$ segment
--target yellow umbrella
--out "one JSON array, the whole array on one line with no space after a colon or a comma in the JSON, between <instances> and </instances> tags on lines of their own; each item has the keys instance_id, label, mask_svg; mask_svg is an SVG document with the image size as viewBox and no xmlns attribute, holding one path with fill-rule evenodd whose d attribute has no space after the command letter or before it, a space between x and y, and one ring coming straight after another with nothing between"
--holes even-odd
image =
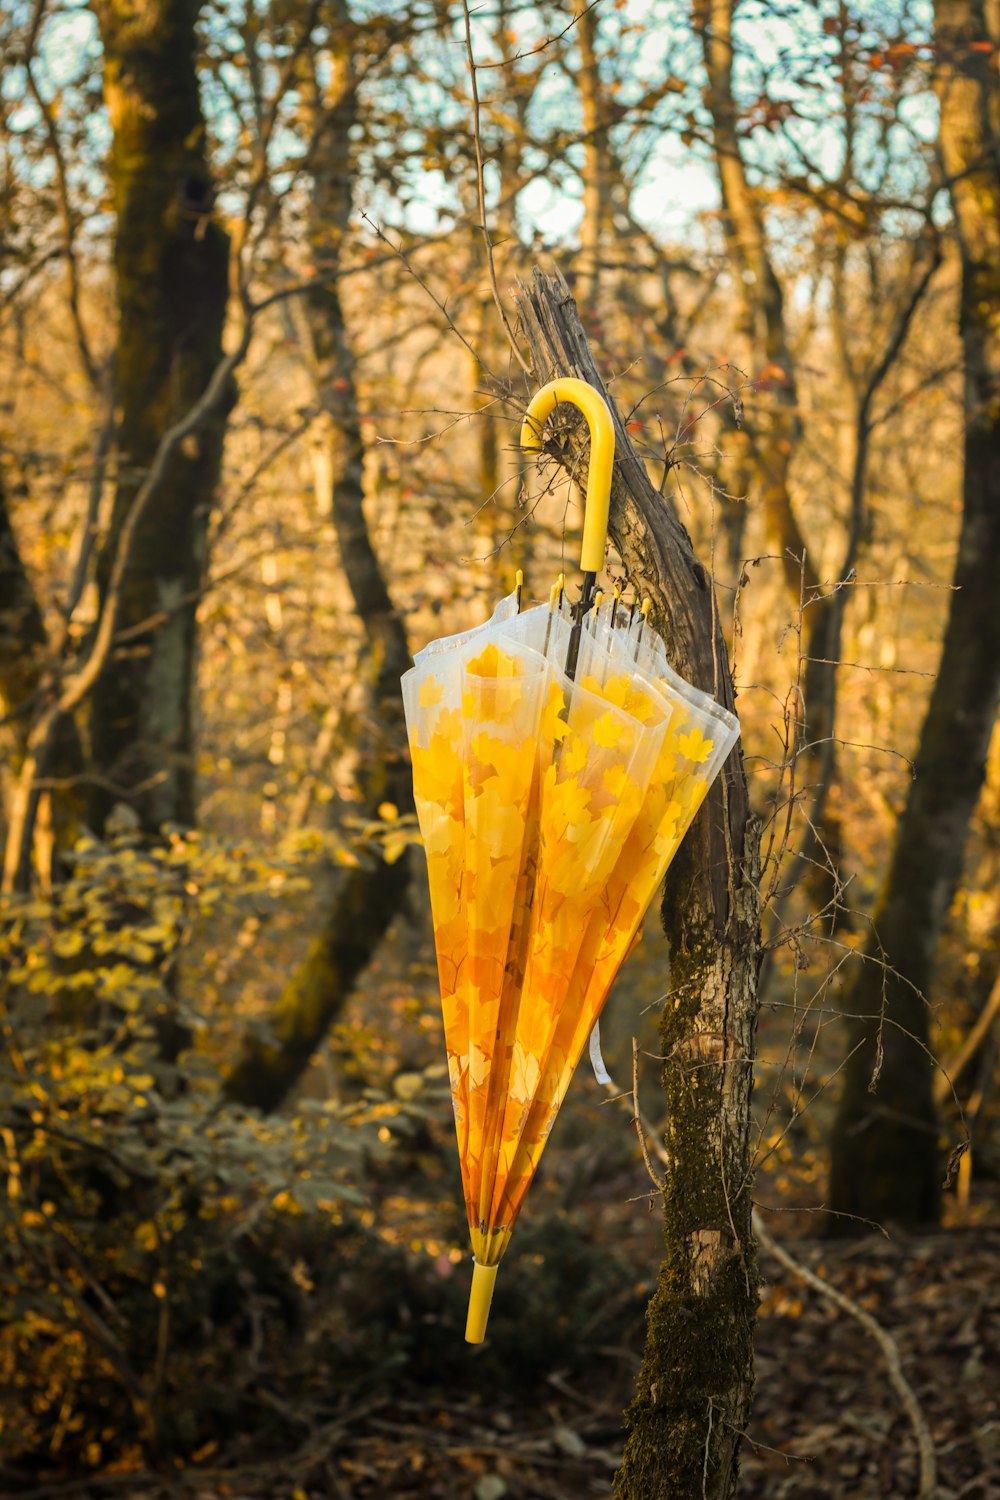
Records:
<instances>
[{"instance_id":1,"label":"yellow umbrella","mask_svg":"<svg viewBox=\"0 0 1000 1500\"><path fill-rule=\"evenodd\" d=\"M674 674L644 615L620 610L617 597L594 609L595 580L604 560L614 445L611 416L600 395L583 381L563 378L539 390L527 410L521 447L538 450L541 425L557 403L568 401L584 410L592 437L581 563L585 579L579 604L570 612L559 587L548 605L520 612L520 587L499 604L487 624L426 646L402 681L418 817L426 852L449 1069L474 1266L466 1339L478 1343L484 1336L497 1269L569 1082L613 982L680 841L738 734L737 719Z\"/></svg>"}]
</instances>

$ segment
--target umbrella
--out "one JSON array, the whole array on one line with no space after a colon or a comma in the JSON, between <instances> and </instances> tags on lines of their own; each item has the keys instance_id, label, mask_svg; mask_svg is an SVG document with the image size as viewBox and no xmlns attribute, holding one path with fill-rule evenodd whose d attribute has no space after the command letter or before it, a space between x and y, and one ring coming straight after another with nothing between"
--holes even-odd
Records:
<instances>
[{"instance_id":1,"label":"umbrella","mask_svg":"<svg viewBox=\"0 0 1000 1500\"><path fill-rule=\"evenodd\" d=\"M523 449L539 450L541 424L560 401L582 408L592 434L581 562L584 579L580 601L570 609L561 581L547 604L522 610L520 582L483 626L428 644L402 679L417 813L426 854L448 1062L474 1267L466 1339L483 1340L498 1266L573 1072L671 859L740 731L736 718L671 671L662 643L642 612L596 595L596 577L603 566L614 449L614 428L604 400L584 381L562 378L538 391L529 406L520 437Z\"/></svg>"}]
</instances>

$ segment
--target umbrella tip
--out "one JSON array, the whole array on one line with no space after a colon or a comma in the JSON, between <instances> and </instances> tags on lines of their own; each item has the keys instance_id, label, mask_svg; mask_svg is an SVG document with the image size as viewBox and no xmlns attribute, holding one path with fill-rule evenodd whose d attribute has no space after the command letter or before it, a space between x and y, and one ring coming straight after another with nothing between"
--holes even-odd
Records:
<instances>
[{"instance_id":1,"label":"umbrella tip","mask_svg":"<svg viewBox=\"0 0 1000 1500\"><path fill-rule=\"evenodd\" d=\"M468 1343L477 1344L483 1342L485 1335L498 1267L497 1265L485 1266L474 1260L473 1277L470 1294L465 1338Z\"/></svg>"}]
</instances>

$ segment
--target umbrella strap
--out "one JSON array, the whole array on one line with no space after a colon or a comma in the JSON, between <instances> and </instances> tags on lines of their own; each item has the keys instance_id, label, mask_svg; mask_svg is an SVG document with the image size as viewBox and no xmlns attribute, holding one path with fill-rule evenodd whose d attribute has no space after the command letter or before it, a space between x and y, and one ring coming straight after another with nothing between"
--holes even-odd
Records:
<instances>
[{"instance_id":1,"label":"umbrella strap","mask_svg":"<svg viewBox=\"0 0 1000 1500\"><path fill-rule=\"evenodd\" d=\"M575 681L581 643L583 621L592 606L596 583L596 572L589 571L584 574L581 596L574 610L573 620L567 652L565 671L566 675L571 681Z\"/></svg>"},{"instance_id":2,"label":"umbrella strap","mask_svg":"<svg viewBox=\"0 0 1000 1500\"><path fill-rule=\"evenodd\" d=\"M613 1081L606 1068L601 1050L599 1021L595 1021L590 1037L589 1048L590 1061L593 1068L596 1080L601 1086L610 1085Z\"/></svg>"}]
</instances>

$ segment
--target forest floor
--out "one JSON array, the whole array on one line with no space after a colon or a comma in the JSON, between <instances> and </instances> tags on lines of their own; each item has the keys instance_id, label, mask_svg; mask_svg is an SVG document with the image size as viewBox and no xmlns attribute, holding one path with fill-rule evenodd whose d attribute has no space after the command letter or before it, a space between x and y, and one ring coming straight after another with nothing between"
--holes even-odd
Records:
<instances>
[{"instance_id":1,"label":"forest floor","mask_svg":"<svg viewBox=\"0 0 1000 1500\"><path fill-rule=\"evenodd\" d=\"M622 1448L621 1410L629 1395L635 1366L614 1350L594 1349L592 1368L569 1375L554 1368L526 1401L515 1378L477 1380L475 1352L468 1352L467 1372L418 1389L403 1377L343 1403L341 1411L280 1458L256 1459L251 1434L232 1450L233 1467L191 1468L170 1485L124 1475L88 1485L88 1493L142 1498L183 1494L191 1500L521 1500L575 1500L608 1495ZM998 1500L1000 1489L1000 1224L993 1222L911 1237L871 1237L849 1243L784 1238L796 1257L862 1304L892 1334L934 1440L938 1467L937 1500ZM793 1276L763 1260L765 1283L757 1341L758 1392L742 1460L739 1500L762 1496L772 1500L870 1500L918 1495L918 1459L914 1434L886 1377L881 1357L868 1333Z\"/></svg>"},{"instance_id":2,"label":"forest floor","mask_svg":"<svg viewBox=\"0 0 1000 1500\"><path fill-rule=\"evenodd\" d=\"M629 1395L630 1371L595 1350L593 1370L584 1377L550 1372L545 1393L524 1404L514 1383L500 1389L385 1390L311 1439L304 1450L266 1474L251 1467L203 1488L190 1473L200 1495L261 1500L376 1500L574 1500L609 1495L622 1444L621 1410ZM871 1339L860 1326L789 1274L764 1260L765 1289L757 1339L757 1397L742 1460L741 1497L774 1500L869 1500L917 1495L918 1459L914 1436ZM936 1500L999 1500L1000 1488L1000 1227L976 1226L916 1237L870 1238L848 1244L796 1241L794 1255L872 1312L897 1341L904 1371L921 1404L936 1449L939 1478Z\"/></svg>"},{"instance_id":3,"label":"forest floor","mask_svg":"<svg viewBox=\"0 0 1000 1500\"><path fill-rule=\"evenodd\" d=\"M319 1304L286 1357L295 1388L245 1386L261 1417L208 1443L169 1477L122 1472L19 1491L44 1500L396 1500L577 1500L610 1495L624 1440L622 1421L641 1358L644 1316L659 1260L658 1202L636 1147L630 1097L621 1109L597 1087L584 1062L555 1129L497 1287L487 1344L471 1350L461 1338L469 1267L453 1134L443 1082L428 1088L425 1126L372 1184L374 1253L329 1292L351 1307L364 1358L350 1369L338 1365ZM933 1440L939 1474L934 1500L1000 1500L1000 1189L975 1179L971 1207L961 1217L948 1197L949 1222L939 1232L837 1241L822 1239L823 1103L790 1133L781 1127L778 1085L757 1084L760 1166L756 1192L769 1232L795 1257L860 1304L891 1334ZM916 1440L873 1338L857 1323L762 1251L763 1288L756 1347L757 1393L742 1456L738 1500L904 1500L919 1493ZM312 1081L316 1094L333 1087L352 1049L365 1072L378 1065L386 1077L411 1082L440 1059L440 1037L427 952L411 949L369 974L353 1016ZM639 1032L643 1110L655 1111L656 942L631 980L623 973L618 1018L611 1016L604 1048L613 1074L630 1076L632 1028ZM761 1077L766 1078L770 1042L764 1017Z\"/></svg>"}]
</instances>

